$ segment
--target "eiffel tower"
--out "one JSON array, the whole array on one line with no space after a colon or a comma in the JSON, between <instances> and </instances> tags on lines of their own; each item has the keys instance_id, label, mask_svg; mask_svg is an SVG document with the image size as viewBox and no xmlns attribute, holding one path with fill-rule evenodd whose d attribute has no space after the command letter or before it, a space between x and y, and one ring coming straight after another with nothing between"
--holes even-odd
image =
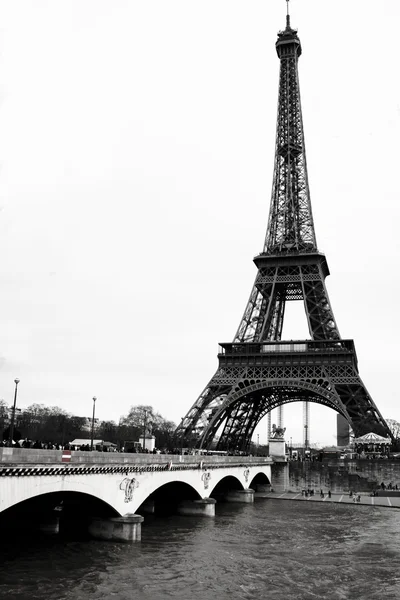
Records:
<instances>
[{"instance_id":1,"label":"eiffel tower","mask_svg":"<svg viewBox=\"0 0 400 600\"><path fill-rule=\"evenodd\" d=\"M346 418L356 436L371 432L391 437L389 429L359 376L354 340L341 338L324 283L329 271L325 255L318 251L310 199L298 73L298 60L302 52L300 40L295 29L291 28L289 10L286 17L286 28L278 34L276 49L280 62L280 72L276 140L272 193L267 231L263 251L253 259L258 271L247 305L232 343L221 343L217 371L175 431L182 445L241 451L248 449L255 428L263 417L275 408L294 401L314 402L331 408ZM311 339L292 341L281 340L286 303L290 301L303 301Z\"/></svg>"}]
</instances>

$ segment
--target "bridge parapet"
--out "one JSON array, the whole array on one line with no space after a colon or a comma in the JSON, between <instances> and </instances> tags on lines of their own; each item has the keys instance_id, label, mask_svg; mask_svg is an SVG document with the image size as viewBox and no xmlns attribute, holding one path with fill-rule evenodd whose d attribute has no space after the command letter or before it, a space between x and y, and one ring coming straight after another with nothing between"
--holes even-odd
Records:
<instances>
[{"instance_id":1,"label":"bridge parapet","mask_svg":"<svg viewBox=\"0 0 400 600\"><path fill-rule=\"evenodd\" d=\"M112 465L141 466L145 467L157 465L172 468L180 465L184 468L199 468L199 464L210 466L234 466L256 464L270 465L274 461L269 457L243 456L218 456L196 455L156 454L145 454L110 452L105 453L99 452L71 451L69 463L62 463L63 450L56 450L9 448L0 448L0 467L13 466L71 465L82 465L103 466Z\"/></svg>"}]
</instances>

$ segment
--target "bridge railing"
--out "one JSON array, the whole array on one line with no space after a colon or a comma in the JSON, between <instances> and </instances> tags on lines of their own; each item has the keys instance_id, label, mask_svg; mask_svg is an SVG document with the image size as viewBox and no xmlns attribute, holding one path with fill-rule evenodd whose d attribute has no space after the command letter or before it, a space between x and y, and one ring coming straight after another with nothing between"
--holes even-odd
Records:
<instances>
[{"instance_id":1,"label":"bridge railing","mask_svg":"<svg viewBox=\"0 0 400 600\"><path fill-rule=\"evenodd\" d=\"M110 452L97 452L71 451L69 464L106 465L133 465L186 464L194 464L198 465L202 462L206 464L228 464L226 465L261 463L270 464L273 460L267 457L245 456L206 456L163 454L145 454ZM19 449L0 447L0 466L17 465L36 465L65 463L62 459L63 450Z\"/></svg>"}]
</instances>

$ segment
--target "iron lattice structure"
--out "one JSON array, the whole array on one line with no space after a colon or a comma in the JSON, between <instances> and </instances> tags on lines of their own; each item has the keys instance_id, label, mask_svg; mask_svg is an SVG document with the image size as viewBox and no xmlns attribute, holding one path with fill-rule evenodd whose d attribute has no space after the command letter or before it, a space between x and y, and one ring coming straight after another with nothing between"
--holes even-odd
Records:
<instances>
[{"instance_id":1,"label":"iron lattice structure","mask_svg":"<svg viewBox=\"0 0 400 600\"><path fill-rule=\"evenodd\" d=\"M260 420L275 407L295 401L316 402L334 409L348 420L356 436L372 431L382 435L392 435L359 376L354 341L341 339L324 282L330 271L325 256L318 251L313 220L309 189L298 73L298 60L301 53L301 45L296 30L291 29L289 14L285 30L278 33L276 48L280 63L279 97L272 196L266 237L263 252L254 258L258 271L247 305L232 344L220 344L219 368L176 430L176 435L184 445L206 447L213 445L220 449L242 451L248 449L253 432ZM303 301L311 339L287 342L280 340L287 301Z\"/></svg>"}]
</instances>

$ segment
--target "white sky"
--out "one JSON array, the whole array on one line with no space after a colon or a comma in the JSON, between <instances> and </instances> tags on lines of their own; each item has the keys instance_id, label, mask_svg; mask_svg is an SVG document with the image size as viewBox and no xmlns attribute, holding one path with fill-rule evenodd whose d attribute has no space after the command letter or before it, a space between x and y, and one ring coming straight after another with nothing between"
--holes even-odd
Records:
<instances>
[{"instance_id":1,"label":"white sky","mask_svg":"<svg viewBox=\"0 0 400 600\"><path fill-rule=\"evenodd\" d=\"M90 416L93 395L97 395L96 415L101 419L119 419L133 404L148 403L176 423L184 416L217 368L218 342L232 341L257 271L251 259L261 251L267 223L273 167L279 61L275 52L276 32L285 25L285 0L0 0L0 164L0 355L0 397L11 403L15 376L20 378L18 404L22 408L34 402L61 406L74 414ZM341 336L355 339L361 376L383 415L400 420L398 377L399 222L400 218L399 163L400 113L399 42L396 28L400 21L399 0L292 1L292 25L298 28L303 50L300 73L310 187L319 248L326 253L331 272L327 285ZM312 405L311 441L334 443L336 413ZM287 436L302 440L301 406L296 410L285 407Z\"/></svg>"}]
</instances>

